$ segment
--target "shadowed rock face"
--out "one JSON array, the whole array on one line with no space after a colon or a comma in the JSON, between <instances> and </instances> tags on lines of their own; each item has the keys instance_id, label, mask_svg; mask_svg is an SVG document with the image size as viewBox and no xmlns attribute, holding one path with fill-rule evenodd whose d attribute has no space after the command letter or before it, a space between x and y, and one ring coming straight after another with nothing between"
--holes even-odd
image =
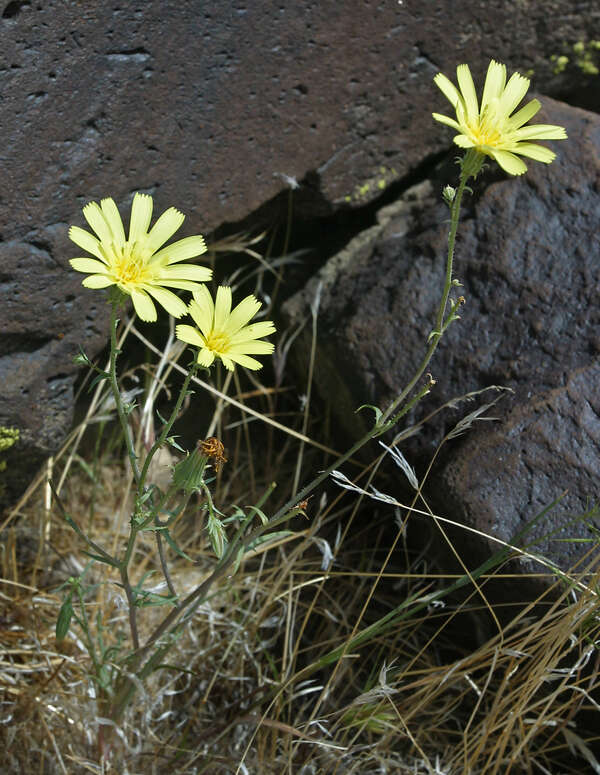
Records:
<instances>
[{"instance_id":1,"label":"shadowed rock face","mask_svg":"<svg viewBox=\"0 0 600 775\"><path fill-rule=\"evenodd\" d=\"M71 427L73 416L73 385L77 372L72 360L81 342L89 353L96 353L105 345L109 309L102 294L81 294L80 277L68 269L67 257L56 246L64 243L63 227L55 227L38 231L32 241L18 239L0 243L0 279L2 292L0 350L0 382L2 389L0 404L0 425L20 428L20 441L4 455L8 465L1 482L7 486L0 493L1 500L9 503L28 485L34 472L47 456L57 450Z\"/></svg>"},{"instance_id":2,"label":"shadowed rock face","mask_svg":"<svg viewBox=\"0 0 600 775\"><path fill-rule=\"evenodd\" d=\"M537 537L557 529L559 536L591 536L582 524L564 528L566 514L583 513L598 496L600 471L598 373L600 341L600 234L600 121L596 115L544 98L545 115L539 122L566 126L570 140L554 144L559 157L549 166L532 162L524 176L491 183L466 213L460 228L455 259L455 274L465 285L458 291L467 298L461 321L452 325L429 366L438 384L411 417L420 419L447 400L495 384L511 387L515 393L491 412L500 422L477 427L461 440L445 445L445 462L430 479L432 500L441 515L451 515L505 541L567 488L570 494L532 533ZM432 327L443 284L447 235L447 209L432 198L432 187L425 182L382 213L382 224L347 246L342 267L338 256L286 308L297 319L322 278L320 359L314 377L327 377L324 394L345 396L345 404L338 408L338 419L356 436L356 417L347 410L366 402L385 407L409 380L425 352L425 339ZM401 447L410 460L429 460L447 430L473 406L463 405L436 420ZM554 538L536 547L567 569L591 547L587 544L564 544Z\"/></svg>"},{"instance_id":3,"label":"shadowed rock face","mask_svg":"<svg viewBox=\"0 0 600 775\"><path fill-rule=\"evenodd\" d=\"M174 204L189 216L178 237L209 232L224 223L242 220L286 187L285 176L307 181L299 198L298 214L327 214L341 204L359 207L449 143L447 133L430 119L431 110L448 107L431 80L439 69L451 75L457 63L468 60L476 77L482 77L491 54L512 68L535 72L536 87L552 94L580 88L584 80L575 65L555 76L552 56L564 54L565 42L591 39L596 3L555 0L550 15L542 3L486 1L485 10L466 3L357 3L350 8L337 2L186 3L158 0L138 4L73 0L5 0L0 5L2 112L3 219L0 229L4 302L0 307L2 396L0 423L21 428L21 442L11 453L12 466L5 476L10 500L22 486L9 480L19 467L17 458L28 463L21 479L26 482L41 459L56 448L71 424L73 369L70 361L80 343L93 358L107 338L107 315L100 294L84 290L67 268L66 259L78 254L66 237L68 223L82 223L81 205L111 195L124 212L136 189L153 193L157 212Z\"/></svg>"},{"instance_id":4,"label":"shadowed rock face","mask_svg":"<svg viewBox=\"0 0 600 775\"><path fill-rule=\"evenodd\" d=\"M585 523L576 520L598 502L600 465L600 363L596 359L588 366L572 371L560 386L518 403L502 416L502 421L466 439L449 457L449 462L438 477L435 500L440 514L450 511L461 516L466 523L498 539L508 541L526 527L527 522L543 512L554 500L561 498L559 505L542 518L519 544L523 547L531 544L530 552L548 557L564 570L575 568L579 572L598 564L597 539L589 528L590 524L600 527L598 516ZM520 568L528 572L540 572L541 566L528 560L521 562ZM577 543L567 539L578 538ZM494 549L498 544L490 542Z\"/></svg>"}]
</instances>

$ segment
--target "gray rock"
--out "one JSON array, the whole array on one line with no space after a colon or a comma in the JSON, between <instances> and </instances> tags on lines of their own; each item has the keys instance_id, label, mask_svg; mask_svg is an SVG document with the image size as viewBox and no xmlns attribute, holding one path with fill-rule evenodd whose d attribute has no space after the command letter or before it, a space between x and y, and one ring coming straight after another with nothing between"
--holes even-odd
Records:
<instances>
[{"instance_id":1,"label":"gray rock","mask_svg":"<svg viewBox=\"0 0 600 775\"><path fill-rule=\"evenodd\" d=\"M472 3L358 3L210 3L151 0L142 4L106 2L85 3L50 0L40 3L5 0L1 16L2 122L5 206L10 204L11 222L3 224L4 240L48 224L72 221L84 201L108 195L123 203L134 189L152 190L163 208L174 203L190 215L190 232L211 230L224 222L240 220L286 187L281 173L301 180L312 170L325 203L358 203L378 197L382 185L413 170L426 155L444 148L448 137L431 119L430 112L448 104L431 80L440 69L452 76L458 63L468 61L480 79L492 55L512 68L533 73L536 88L550 94L580 87L585 80L574 61L558 76L554 56L571 52L571 42L600 38L600 22L595 1L554 0L551 13L540 3L486 2L485 13Z\"/></svg>"},{"instance_id":2,"label":"gray rock","mask_svg":"<svg viewBox=\"0 0 600 775\"><path fill-rule=\"evenodd\" d=\"M90 293L82 297L80 278L68 268L65 252L56 246L63 246L65 226L54 226L23 239L0 243L0 286L2 294L0 352L0 383L2 387L2 398L0 402L0 426L18 428L21 434L18 443L2 455L8 466L1 474L0 504L12 503L29 483L34 472L47 456L56 451L71 428L73 416L73 385L78 372L72 360L80 344L84 344L91 358L106 344L106 333L109 310L103 295Z\"/></svg>"},{"instance_id":3,"label":"gray rock","mask_svg":"<svg viewBox=\"0 0 600 775\"><path fill-rule=\"evenodd\" d=\"M455 274L465 285L459 291L467 298L461 321L450 326L429 367L438 383L410 417L417 421L447 400L497 383L512 388L515 394L492 412L502 422L471 433L464 442L452 441L445 448L446 469L438 468L429 484L440 512L508 540L516 528L568 488L570 494L537 531L561 530L566 514L583 513L598 496L600 450L598 446L597 387L600 314L597 301L600 288L600 119L596 115L544 98L545 116L539 121L566 126L570 140L555 144L558 160L548 166L532 162L524 177L493 181L463 214L455 259ZM315 377L323 395L336 397L331 406L339 425L355 438L361 431L351 410L366 402L385 408L411 378L425 351L425 338L432 328L444 280L448 209L431 198L432 187L427 181L381 215L380 224L355 241L286 306L292 319L300 319L319 281L323 279L319 349ZM428 462L444 435L465 411L463 407L439 417L401 447L412 462ZM586 544L565 544L552 539L541 548L565 570L590 547ZM590 532L580 523L565 530L573 537L589 538Z\"/></svg>"},{"instance_id":4,"label":"gray rock","mask_svg":"<svg viewBox=\"0 0 600 775\"><path fill-rule=\"evenodd\" d=\"M534 555L544 557L564 570L575 569L578 574L598 563L598 539L593 530L600 528L600 519L597 514L587 519L581 519L598 500L600 464L600 363L596 359L588 366L573 371L559 387L536 395L512 408L499 423L466 438L449 456L449 461L433 483L434 499L440 513L459 514L462 521L491 536L488 547L494 551L501 546L492 539L508 542L555 500L560 499L558 505L542 517L518 544ZM552 572L530 559L522 558L519 567L526 572ZM462 537L475 552L481 555L472 539Z\"/></svg>"},{"instance_id":5,"label":"gray rock","mask_svg":"<svg viewBox=\"0 0 600 775\"><path fill-rule=\"evenodd\" d=\"M296 196L296 213L327 213L341 205L354 207L373 199L392 181L402 177L447 143L447 136L430 118L431 109L447 105L431 80L439 69L451 74L457 63L469 60L477 77L483 75L490 51L511 67L534 71L537 86L552 94L576 88L592 93L575 60L559 75L553 57L571 51L569 42L592 39L598 20L595 1L556 0L551 11L535 3L486 2L485 14L469 4L382 3L378 4L211 3L150 0L141 4L129 3L4 0L0 7L0 71L3 77L1 123L3 171L1 245L7 263L0 276L9 301L0 307L3 387L0 422L21 428L22 441L11 453L26 464L19 477L26 482L40 461L59 444L71 421L74 372L70 361L80 342L93 357L106 338L106 314L100 295L80 288L80 279L65 270L65 259L75 254L65 234L68 223L82 223L80 207L88 201L111 195L123 209L136 189L153 193L158 212L174 204L188 215L181 237L242 219L287 187L287 177L306 182ZM18 470L16 457L5 480ZM9 489L14 496L21 485L12 482Z\"/></svg>"}]
</instances>

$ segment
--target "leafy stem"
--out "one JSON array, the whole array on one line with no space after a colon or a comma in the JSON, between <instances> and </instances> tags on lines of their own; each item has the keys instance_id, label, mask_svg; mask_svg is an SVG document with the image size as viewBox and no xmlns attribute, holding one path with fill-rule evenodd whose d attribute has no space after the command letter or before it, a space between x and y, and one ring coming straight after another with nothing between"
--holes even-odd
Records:
<instances>
[{"instance_id":1,"label":"leafy stem","mask_svg":"<svg viewBox=\"0 0 600 775\"><path fill-rule=\"evenodd\" d=\"M118 383L116 371L116 363L119 352L116 333L119 321L117 317L117 310L118 300L113 298L111 305L110 334L110 348L109 379L116 407L134 478L138 487L140 482L140 476L135 449Z\"/></svg>"},{"instance_id":2,"label":"leafy stem","mask_svg":"<svg viewBox=\"0 0 600 775\"><path fill-rule=\"evenodd\" d=\"M473 149L468 151L460 162L461 170L459 185L450 203L451 223L449 232L445 282L436 318L436 326L429 338L429 345L422 361L412 379L393 402L378 418L374 426L345 453L339 457L330 466L292 498L272 518L277 519L291 510L295 505L303 500L335 470L350 458L369 441L393 427L430 389L434 381L430 378L429 383L404 407L400 411L396 411L411 393L418 382L426 371L442 336L450 323L457 318L456 311L459 303L453 303L450 315L445 319L446 310L451 289L453 285L453 263L456 235L459 221L462 198L470 177L475 177L481 169L484 157Z\"/></svg>"}]
</instances>

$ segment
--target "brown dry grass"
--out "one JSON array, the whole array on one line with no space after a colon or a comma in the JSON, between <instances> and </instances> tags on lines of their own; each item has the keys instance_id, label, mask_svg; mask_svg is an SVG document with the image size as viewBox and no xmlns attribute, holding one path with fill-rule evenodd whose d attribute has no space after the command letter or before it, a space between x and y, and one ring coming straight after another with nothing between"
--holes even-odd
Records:
<instances>
[{"instance_id":1,"label":"brown dry grass","mask_svg":"<svg viewBox=\"0 0 600 775\"><path fill-rule=\"evenodd\" d=\"M557 579L546 596L527 602L507 615L487 601L485 575L461 599L442 594L456 580L430 564L428 545L416 550L393 518L394 508L330 486L309 502L309 520L297 516L290 526L293 533L246 557L235 577L222 579L188 624L165 665L139 692L119 731L111 760L99 761L97 748L98 714L88 655L76 626L59 646L53 633L66 577L79 574L88 560L45 485L46 468L4 523L1 571L0 665L2 773L249 773L283 775L394 773L419 775L600 772L592 750L598 741L599 568ZM221 386L235 401L216 396L215 411L206 433L226 438L230 459L215 483L215 502L225 510L230 503L253 504L273 480L280 483L268 507L285 502L298 467L298 437L303 438L302 476L322 468L330 441L321 437L312 444L311 429L324 427L324 419L291 411L286 392L234 381ZM82 463L82 433L75 431L52 466L63 504L99 543L112 550L126 541L130 482L124 462L105 441ZM214 560L197 505L189 508L173 533L193 563L170 553L173 581L180 594L189 591L210 573ZM127 609L115 577L96 563L89 568L87 601L95 629L109 647L127 636ZM153 535L145 533L134 558L134 578L157 567ZM81 428L89 434L111 410L99 386ZM151 379L160 390L173 379L180 350L171 353ZM137 416L140 444L152 414L152 405ZM145 608L141 627L148 632L162 611ZM369 472L350 465L345 471L364 482ZM480 627L493 608L496 627Z\"/></svg>"}]
</instances>

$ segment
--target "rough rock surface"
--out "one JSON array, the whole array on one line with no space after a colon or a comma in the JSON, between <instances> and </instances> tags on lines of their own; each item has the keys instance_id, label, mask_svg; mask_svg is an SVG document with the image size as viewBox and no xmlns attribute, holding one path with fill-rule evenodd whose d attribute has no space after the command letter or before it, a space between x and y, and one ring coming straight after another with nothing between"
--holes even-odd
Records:
<instances>
[{"instance_id":1,"label":"rough rock surface","mask_svg":"<svg viewBox=\"0 0 600 775\"><path fill-rule=\"evenodd\" d=\"M537 394L517 405L504 416L501 423L487 424L485 432L467 437L441 473L435 499L439 514L449 511L460 514L465 523L507 543L555 499L561 498L557 507L537 522L519 545L531 545L529 551L558 563L563 570L574 568L581 574L589 566L597 571L598 559L597 538L589 528L590 524L600 527L599 516L584 522L579 519L599 500L600 446L600 362L596 359L588 366L571 372L561 386ZM540 564L525 560L520 563L521 569L530 572L542 572ZM489 541L493 550L500 547L495 541ZM475 549L474 542L467 538L467 543ZM579 543L567 540L576 537Z\"/></svg>"},{"instance_id":2,"label":"rough rock surface","mask_svg":"<svg viewBox=\"0 0 600 775\"><path fill-rule=\"evenodd\" d=\"M561 507L544 521L542 533L564 525L564 513L581 513L599 494L600 450L598 446L597 381L600 340L600 312L597 301L600 288L600 119L596 115L544 98L545 122L566 126L570 140L555 144L558 160L548 166L532 162L523 178L497 177L465 212L457 246L455 274L465 285L459 291L467 298L460 322L453 324L444 338L430 367L438 383L412 417L422 417L448 399L495 384L514 388L514 396L493 409L502 422L471 433L465 442L449 442L446 455L453 462L432 482L441 514L451 507L469 524L508 540L514 529L569 488L570 494ZM366 402L385 407L410 379L425 352L424 340L433 325L443 282L447 236L447 209L431 200L431 186L425 182L402 201L383 211L382 223L360 238L310 282L301 295L288 302L289 315L298 320L322 279L319 359L314 373L323 393L342 397L332 407L351 434L356 435L356 417L348 410ZM462 407L429 425L427 430L406 441L402 449L414 459L429 459L442 437L467 410ZM565 568L576 554L590 547L550 541L542 548ZM574 526L571 534L589 538L586 528Z\"/></svg>"},{"instance_id":3,"label":"rough rock surface","mask_svg":"<svg viewBox=\"0 0 600 775\"><path fill-rule=\"evenodd\" d=\"M55 448L68 427L72 410L72 356L79 341L94 356L106 333L106 317L97 294L86 291L63 268L73 249L66 237L66 224L80 222L84 202L110 195L124 208L136 189L154 194L158 211L175 204L189 216L181 235L210 231L223 223L240 220L286 187L284 175L304 180L303 209L325 213L340 204L353 206L376 197L390 181L401 178L449 142L446 133L430 119L430 111L446 102L431 81L438 69L451 73L458 62L469 60L477 77L483 75L490 53L516 70L532 71L537 87L555 95L577 87L584 98L588 83L574 59L563 73L554 74L557 55L564 54L574 42L594 38L599 19L595 1L554 0L551 14L543 4L489 0L483 14L477 5L450 3L355 3L352 7L329 0L316 3L208 3L153 0L142 3L69 0L4 0L0 5L1 136L3 173L1 243L6 262L1 274L4 296L0 318L3 387L0 422L20 427L23 439L12 454L28 462L30 475L40 459Z\"/></svg>"},{"instance_id":4,"label":"rough rock surface","mask_svg":"<svg viewBox=\"0 0 600 775\"><path fill-rule=\"evenodd\" d=\"M85 200L111 194L118 203L140 188L154 190L164 206L176 203L192 216L194 229L211 230L223 222L239 220L286 187L279 172L299 179L316 170L325 201L335 203L355 194L362 200L379 195L378 182L405 175L429 154L447 146L447 134L431 121L430 112L447 104L431 80L439 69L452 75L458 62L469 61L477 78L484 74L490 55L521 71L532 71L537 89L551 94L582 86L582 74L575 64L558 76L553 56L570 52L569 43L600 37L600 17L595 0L553 0L551 13L543 3L486 0L484 13L480 4L393 2L234 2L212 3L153 0L142 3L6 0L1 4L2 118L5 206L10 203L12 224L3 224L4 238L47 224L70 221Z\"/></svg>"},{"instance_id":5,"label":"rough rock surface","mask_svg":"<svg viewBox=\"0 0 600 775\"><path fill-rule=\"evenodd\" d=\"M0 426L17 428L21 431L18 443L2 455L8 466L1 475L0 503L12 503L29 483L33 474L46 457L56 451L71 428L73 416L73 386L77 373L73 358L82 343L90 355L97 353L106 343L108 308L102 294L81 294L81 281L75 272L68 271L68 260L64 252L64 228L60 225L37 231L35 237L0 242L0 287L2 295L0 349L0 382L2 389L0 404Z\"/></svg>"}]
</instances>

